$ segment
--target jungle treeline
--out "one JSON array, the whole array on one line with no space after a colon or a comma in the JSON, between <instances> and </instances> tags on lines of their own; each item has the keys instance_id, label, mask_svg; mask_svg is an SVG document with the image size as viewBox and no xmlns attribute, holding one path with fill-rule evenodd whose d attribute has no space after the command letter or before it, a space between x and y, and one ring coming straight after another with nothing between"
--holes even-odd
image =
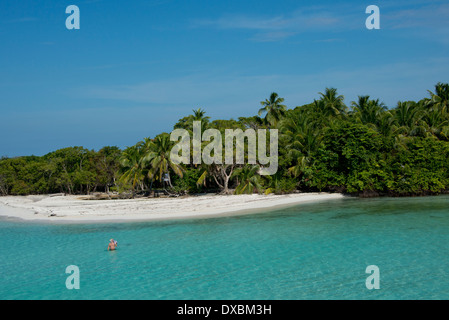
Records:
<instances>
[{"instance_id":1,"label":"jungle treeline","mask_svg":"<svg viewBox=\"0 0 449 320\"><path fill-rule=\"evenodd\" d=\"M196 109L189 115L179 120L172 128L193 131L193 121L201 121L201 132L213 127L223 133L228 129L279 129L279 160L277 172L273 175L259 175L260 164L177 164L170 160L170 152L176 142L170 140L170 133L162 133L152 138L148 137L123 150L114 146L108 146L96 151L77 146L61 149L42 156L4 157L0 159L0 195L20 195L62 193L73 194L88 194L96 192L136 195L151 195L153 190L163 189L172 194L189 194L205 192L230 193L271 193L312 192L317 191L340 192L366 196L389 195L394 196L439 194L449 191L449 84L439 83L419 101L400 101L394 106L387 106L378 99L367 96L360 96L348 105L335 88L327 88L310 104L289 109L284 103L284 99L274 92L254 110L255 116L226 120L211 120L203 109Z\"/></svg>"}]
</instances>

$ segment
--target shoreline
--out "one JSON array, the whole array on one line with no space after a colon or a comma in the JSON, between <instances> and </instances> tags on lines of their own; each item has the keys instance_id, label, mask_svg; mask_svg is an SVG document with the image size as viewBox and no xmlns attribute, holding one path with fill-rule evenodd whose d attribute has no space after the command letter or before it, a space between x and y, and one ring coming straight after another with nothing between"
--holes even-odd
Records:
<instances>
[{"instance_id":1,"label":"shoreline","mask_svg":"<svg viewBox=\"0 0 449 320\"><path fill-rule=\"evenodd\" d=\"M69 223L88 223L135 222L177 220L200 218L213 218L260 213L306 203L346 198L344 194L320 192L322 193L300 193L281 195L261 195L257 194L247 195L219 195L211 194L173 198L149 198L114 200L81 200L82 196L75 196L71 195L65 196L44 195L24 196L12 196L0 197L0 217L30 222Z\"/></svg>"}]
</instances>

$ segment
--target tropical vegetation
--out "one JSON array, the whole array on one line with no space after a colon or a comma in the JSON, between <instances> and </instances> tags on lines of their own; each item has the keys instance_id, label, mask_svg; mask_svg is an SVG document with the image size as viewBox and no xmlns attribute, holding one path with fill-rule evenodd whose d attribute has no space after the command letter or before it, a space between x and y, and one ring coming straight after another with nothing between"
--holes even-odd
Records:
<instances>
[{"instance_id":1,"label":"tropical vegetation","mask_svg":"<svg viewBox=\"0 0 449 320\"><path fill-rule=\"evenodd\" d=\"M0 195L21 195L51 193L86 194L97 192L151 196L155 190L164 190L169 194L182 194L206 192L229 193L281 193L318 191L341 192L366 196L389 195L419 195L443 193L449 191L449 84L438 83L428 96L418 101L399 101L395 106L389 107L377 99L364 95L346 105L343 96L334 88L327 88L311 103L290 109L284 104L284 99L274 92L262 102L257 115L226 120L221 119L211 120L203 109L197 109L174 124L173 129L184 129L192 134L194 121L201 121L201 133L212 128L224 133L226 129L279 129L279 165L277 173L268 177L260 175L260 164L176 164L170 157L170 151L176 142L171 141L169 133L162 133L152 138L145 138L134 145L122 150L118 147L108 146L96 151L78 147L71 147L58 150L43 156L4 157L0 159ZM202 149L208 144L203 142Z\"/></svg>"}]
</instances>

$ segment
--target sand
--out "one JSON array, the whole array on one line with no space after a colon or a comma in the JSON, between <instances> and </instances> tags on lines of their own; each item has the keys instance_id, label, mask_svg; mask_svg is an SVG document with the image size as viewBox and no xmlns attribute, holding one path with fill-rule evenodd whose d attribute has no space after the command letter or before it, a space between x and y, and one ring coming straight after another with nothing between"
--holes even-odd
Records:
<instances>
[{"instance_id":1,"label":"sand","mask_svg":"<svg viewBox=\"0 0 449 320\"><path fill-rule=\"evenodd\" d=\"M147 198L123 200L85 200L79 196L48 195L28 196L14 196L0 197L0 216L30 221L60 222L71 223L145 221L158 220L217 217L241 214L255 213L308 202L343 198L343 194L317 193L297 193L285 195L219 195L211 194L174 198Z\"/></svg>"}]
</instances>

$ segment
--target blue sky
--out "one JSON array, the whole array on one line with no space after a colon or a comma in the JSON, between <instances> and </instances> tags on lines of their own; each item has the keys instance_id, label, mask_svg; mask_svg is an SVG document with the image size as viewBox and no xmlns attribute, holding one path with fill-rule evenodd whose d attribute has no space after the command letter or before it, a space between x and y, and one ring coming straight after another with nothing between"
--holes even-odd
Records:
<instances>
[{"instance_id":1,"label":"blue sky","mask_svg":"<svg viewBox=\"0 0 449 320\"><path fill-rule=\"evenodd\" d=\"M60 148L77 145L97 150L106 145L129 146L146 137L170 131L177 120L191 113L192 109L203 108L212 119L227 119L255 115L261 104L273 91L285 98L285 104L290 108L313 101L327 87L336 87L348 105L360 95L370 95L393 108L399 100L417 100L427 96L437 82L449 82L449 3L445 0L353 1L189 0L180 1L162 0L135 1L95 0L48 1L44 0L1 0L0 6L0 156L42 155ZM81 30L67 30L65 8L72 3L80 8ZM366 30L366 7L372 3L380 8L380 30Z\"/></svg>"}]
</instances>

